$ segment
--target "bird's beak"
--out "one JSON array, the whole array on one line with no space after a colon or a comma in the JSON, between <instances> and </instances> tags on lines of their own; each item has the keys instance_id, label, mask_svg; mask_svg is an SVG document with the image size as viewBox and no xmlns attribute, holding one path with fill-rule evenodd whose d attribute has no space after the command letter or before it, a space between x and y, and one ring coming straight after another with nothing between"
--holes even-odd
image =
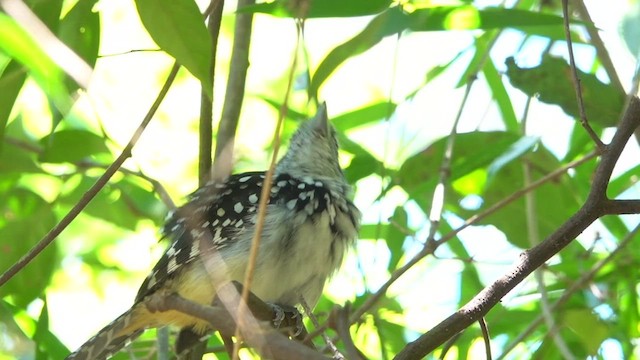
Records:
<instances>
[{"instance_id":1,"label":"bird's beak","mask_svg":"<svg viewBox=\"0 0 640 360\"><path fill-rule=\"evenodd\" d=\"M326 102L322 102L319 106L316 114L313 119L314 123L316 129L324 134L329 134L329 122L327 113L327 109Z\"/></svg>"}]
</instances>

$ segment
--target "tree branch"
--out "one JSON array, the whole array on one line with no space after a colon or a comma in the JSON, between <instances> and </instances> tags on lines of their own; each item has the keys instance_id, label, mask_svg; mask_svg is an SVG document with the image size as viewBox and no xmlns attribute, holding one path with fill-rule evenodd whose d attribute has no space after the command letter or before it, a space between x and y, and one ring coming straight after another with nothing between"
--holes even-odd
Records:
<instances>
[{"instance_id":1,"label":"tree branch","mask_svg":"<svg viewBox=\"0 0 640 360\"><path fill-rule=\"evenodd\" d=\"M605 147L600 163L596 169L591 191L584 205L570 218L553 233L537 246L522 253L520 258L511 270L482 291L455 313L408 345L396 356L395 360L418 359L423 357L434 350L448 339L472 324L488 313L503 297L537 268L565 247L598 218L609 213L612 202L606 198L606 188L610 178L612 170L622 151L636 127L640 124L640 99L631 98L617 131L611 143ZM617 200L613 202L617 205L619 201L626 205L629 201Z\"/></svg>"},{"instance_id":2,"label":"tree branch","mask_svg":"<svg viewBox=\"0 0 640 360\"><path fill-rule=\"evenodd\" d=\"M204 185L211 177L212 159L212 148L213 134L212 122L213 118L212 111L213 99L209 97L208 92L202 87L201 94L200 116L199 127L199 163L198 169L200 186ZM212 0L205 12L205 16L209 15L207 25L212 41L212 53L210 67L210 75L212 87L214 83L217 47L224 1L222 0ZM213 94L213 87L211 91Z\"/></svg>"},{"instance_id":3,"label":"tree branch","mask_svg":"<svg viewBox=\"0 0 640 360\"><path fill-rule=\"evenodd\" d=\"M156 99L150 108L146 115L117 159L109 166L105 172L85 194L81 198L78 202L55 227L50 230L31 250L5 272L0 277L0 287L4 284L22 269L51 243L81 212L105 185L131 155L132 149L135 145L154 115L163 100L175 78L180 66L175 62L166 80Z\"/></svg>"},{"instance_id":4,"label":"tree branch","mask_svg":"<svg viewBox=\"0 0 640 360\"><path fill-rule=\"evenodd\" d=\"M253 321L234 321L233 315L237 312L222 305L207 306L196 303L183 298L176 294L166 294L156 293L151 297L147 306L151 309L158 311L176 310L207 321L224 336L233 336L238 325L244 340L264 358L281 359L301 359L326 360L327 358L314 350L288 338L268 325L273 315L273 309L253 295L249 297L248 305L252 313L244 315L252 318L262 320L262 323ZM230 283L222 287L222 291L235 298L237 305L241 300L239 291ZM258 326L246 326L242 324L258 324Z\"/></svg>"},{"instance_id":5,"label":"tree branch","mask_svg":"<svg viewBox=\"0 0 640 360\"><path fill-rule=\"evenodd\" d=\"M216 138L215 159L216 164L224 162L221 166L225 169L231 169L233 158L233 146L245 92L245 85L249 62L250 42L252 30L253 13L237 13L234 34L234 40L233 44L228 78L221 119L219 124ZM254 4L256 0L238 0L237 9ZM220 165L216 165L216 170L219 166Z\"/></svg>"}]
</instances>

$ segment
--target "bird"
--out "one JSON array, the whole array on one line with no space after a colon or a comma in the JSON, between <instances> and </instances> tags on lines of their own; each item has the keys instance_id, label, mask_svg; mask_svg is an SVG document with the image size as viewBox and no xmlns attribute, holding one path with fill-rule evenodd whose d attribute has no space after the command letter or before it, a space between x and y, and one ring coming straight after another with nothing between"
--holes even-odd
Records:
<instances>
[{"instance_id":1,"label":"bird","mask_svg":"<svg viewBox=\"0 0 640 360\"><path fill-rule=\"evenodd\" d=\"M336 131L328 119L326 103L321 103L315 116L301 123L291 138L288 149L275 166L253 278L249 289L264 302L285 307L300 306L302 298L312 308L317 304L327 280L338 270L347 252L357 240L361 213L352 201L352 190L339 163ZM162 230L162 237L170 239L170 245L143 282L132 306L66 358L68 360L107 359L132 341L146 329L170 325L191 331L197 335L204 335L212 331L208 322L173 310L163 311L149 311L145 301L155 293L174 294L204 305L210 305L223 282L234 281L241 283L244 279L252 240L257 223L258 207L266 175L265 170L231 175L222 180L212 180L194 192L183 206L169 214ZM221 260L214 263L212 270L209 252L202 249L214 250Z\"/></svg>"}]
</instances>

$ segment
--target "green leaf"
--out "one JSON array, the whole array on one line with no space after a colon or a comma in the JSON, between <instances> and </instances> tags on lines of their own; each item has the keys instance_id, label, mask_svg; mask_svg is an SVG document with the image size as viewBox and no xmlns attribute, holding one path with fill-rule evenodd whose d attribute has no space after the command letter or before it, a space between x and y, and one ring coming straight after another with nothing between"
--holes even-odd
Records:
<instances>
[{"instance_id":1,"label":"green leaf","mask_svg":"<svg viewBox=\"0 0 640 360\"><path fill-rule=\"evenodd\" d=\"M537 96L542 102L560 106L569 115L577 119L580 118L570 67L564 59L545 55L540 65L529 69L520 68L515 64L515 60L511 57L506 60L507 74L513 86L521 90L529 96ZM625 101L625 94L611 85L604 84L594 75L577 70L581 85L585 111L588 121L604 127L616 126Z\"/></svg>"},{"instance_id":2,"label":"green leaf","mask_svg":"<svg viewBox=\"0 0 640 360\"><path fill-rule=\"evenodd\" d=\"M402 247L405 239L408 235L406 232L409 228L408 221L408 217L407 213L403 207L396 207L396 208L392 217L392 224L390 224L386 238L386 243L390 253L390 258L388 266L388 270L391 272L395 270L403 255Z\"/></svg>"},{"instance_id":3,"label":"green leaf","mask_svg":"<svg viewBox=\"0 0 640 360\"><path fill-rule=\"evenodd\" d=\"M395 103L385 101L372 104L366 106L338 116L334 117L331 121L336 129L343 132L354 128L375 122L389 117L395 110L397 106Z\"/></svg>"},{"instance_id":4,"label":"green leaf","mask_svg":"<svg viewBox=\"0 0 640 360\"><path fill-rule=\"evenodd\" d=\"M548 182L533 191L537 224L541 238L548 236L573 214L580 206L585 196L576 184L577 180L567 177L563 177ZM486 225L494 225L506 235L508 241L519 248L531 248L531 242L526 236L527 221L525 201L522 197L513 201L497 212L482 220L477 224ZM500 169L499 173L489 182L482 195L484 201L480 209L472 211L461 209L458 215L464 218L480 212L511 195L516 191L524 187L523 167L521 161L511 161ZM540 143L534 153L528 153L526 158L532 169L532 182L537 180L561 166L560 162Z\"/></svg>"},{"instance_id":5,"label":"green leaf","mask_svg":"<svg viewBox=\"0 0 640 360\"><path fill-rule=\"evenodd\" d=\"M21 89L26 79L26 71L24 67L15 60L11 60L7 66L5 67L0 76L0 102L0 153L1 155L4 144L4 136L6 127L14 104ZM0 163L0 167L2 167L2 163Z\"/></svg>"},{"instance_id":6,"label":"green leaf","mask_svg":"<svg viewBox=\"0 0 640 360\"><path fill-rule=\"evenodd\" d=\"M0 220L0 238L5 240L0 248L0 272L3 272L16 262L34 246L56 223L56 218L49 203L36 194L28 190L16 187L0 194L0 210L4 216ZM42 294L49 282L57 262L57 251L55 241L43 251L29 264L4 285L0 289L0 297L12 295L16 305L23 307Z\"/></svg>"},{"instance_id":7,"label":"green leaf","mask_svg":"<svg viewBox=\"0 0 640 360\"><path fill-rule=\"evenodd\" d=\"M317 98L317 94L318 90L322 84L337 68L340 65L349 58L362 53L366 51L381 41L384 37L398 33L407 28L407 19L405 14L397 7L393 7L376 16L367 26L363 31L351 39L333 49L320 64L313 75L309 89L311 98Z\"/></svg>"},{"instance_id":8,"label":"green leaf","mask_svg":"<svg viewBox=\"0 0 640 360\"><path fill-rule=\"evenodd\" d=\"M474 132L457 135L453 151L453 158L451 166L451 174L449 180L453 182L479 169L483 170L497 158L503 154L513 144L519 139L518 135L504 132ZM438 180L438 170L441 165L447 140L446 138L442 138L430 145L424 150L406 160L396 174L395 181L401 187L428 212L431 206L431 196Z\"/></svg>"},{"instance_id":9,"label":"green leaf","mask_svg":"<svg viewBox=\"0 0 640 360\"><path fill-rule=\"evenodd\" d=\"M460 79L456 85L457 88L467 84L478 76L478 74L482 69L489 53L494 45L496 44L496 39L500 33L496 30L492 31L488 31L476 38L473 46L474 54L467 67L460 77Z\"/></svg>"},{"instance_id":10,"label":"green leaf","mask_svg":"<svg viewBox=\"0 0 640 360\"><path fill-rule=\"evenodd\" d=\"M44 137L40 141L43 151L40 157L40 161L54 163L70 162L71 163L79 161L93 155L110 152L105 142L105 139L92 132L73 129L75 130L64 130L58 131Z\"/></svg>"},{"instance_id":11,"label":"green leaf","mask_svg":"<svg viewBox=\"0 0 640 360\"><path fill-rule=\"evenodd\" d=\"M458 303L461 305L472 299L483 287L478 270L472 261L464 261L468 259L472 259L472 257L458 237L456 237L446 242L446 246L454 253L457 258L462 260L461 262L464 267L460 274L459 289L460 297ZM447 233L453 230L445 216L441 224L442 230L440 231Z\"/></svg>"},{"instance_id":12,"label":"green leaf","mask_svg":"<svg viewBox=\"0 0 640 360\"><path fill-rule=\"evenodd\" d=\"M318 89L337 67L349 58L365 52L386 37L406 30L417 31L437 31L450 30L495 29L511 27L522 28L527 28L529 32L537 27L552 26L561 26L563 22L562 17L554 15L518 9L491 8L479 9L470 5L454 6L434 7L419 9L411 13L406 13L399 7L391 7L373 18L364 30L346 42L333 49L321 63L313 76L309 90L311 98L317 98Z\"/></svg>"},{"instance_id":13,"label":"green leaf","mask_svg":"<svg viewBox=\"0 0 640 360\"><path fill-rule=\"evenodd\" d=\"M505 126L506 130L515 133L519 131L520 129L510 97L502 81L502 77L498 72L491 58L490 57L486 57L484 62L483 73L498 107L502 116L502 120Z\"/></svg>"},{"instance_id":14,"label":"green leaf","mask_svg":"<svg viewBox=\"0 0 640 360\"><path fill-rule=\"evenodd\" d=\"M157 222L159 221L162 205L157 199L153 198L151 190L139 188L135 183L125 180L110 183L101 190L92 201L88 204L83 213L108 222L112 224L126 229L135 230L139 220L148 217ZM59 199L59 203L71 206L76 204L84 193L94 184L97 178L82 176L77 176L70 179L65 186L69 187ZM148 197L141 194L145 191L149 193Z\"/></svg>"},{"instance_id":15,"label":"green leaf","mask_svg":"<svg viewBox=\"0 0 640 360\"><path fill-rule=\"evenodd\" d=\"M592 356L596 355L601 343L610 335L606 325L595 315L591 309L587 308L585 309L576 309L563 312L563 324L573 331L577 335L588 354Z\"/></svg>"},{"instance_id":16,"label":"green leaf","mask_svg":"<svg viewBox=\"0 0 640 360\"><path fill-rule=\"evenodd\" d=\"M36 344L36 359L61 359L68 355L69 351L56 336L49 331L49 319L48 304L45 299L41 313L36 325L36 330L32 338Z\"/></svg>"},{"instance_id":17,"label":"green leaf","mask_svg":"<svg viewBox=\"0 0 640 360\"><path fill-rule=\"evenodd\" d=\"M68 91L65 84L65 77L63 72L39 46L32 38L28 32L24 29L10 17L5 14L0 12L0 51L5 53L25 66L29 71L45 94L51 98L59 109L64 113L69 109L71 104L68 95Z\"/></svg>"},{"instance_id":18,"label":"green leaf","mask_svg":"<svg viewBox=\"0 0 640 360\"><path fill-rule=\"evenodd\" d=\"M94 67L98 54L100 42L100 21L99 14L91 10L97 1L93 0L84 0L77 2L73 8L67 13L61 21L58 33L61 40L92 67Z\"/></svg>"},{"instance_id":19,"label":"green leaf","mask_svg":"<svg viewBox=\"0 0 640 360\"><path fill-rule=\"evenodd\" d=\"M320 1L310 1L308 10L305 14L305 18L342 17L350 17L372 15L381 12L390 6L393 1L387 0L324 0ZM299 17L298 11L290 5L294 2L287 0L277 0L277 1L261 3L244 7L238 10L239 13L264 13L279 17Z\"/></svg>"},{"instance_id":20,"label":"green leaf","mask_svg":"<svg viewBox=\"0 0 640 360\"><path fill-rule=\"evenodd\" d=\"M637 58L640 54L640 3L635 2L627 5L630 8L626 12L620 25L620 31L625 44L632 55Z\"/></svg>"},{"instance_id":21,"label":"green leaf","mask_svg":"<svg viewBox=\"0 0 640 360\"><path fill-rule=\"evenodd\" d=\"M124 202L128 204L128 207L132 213L131 217L142 216L153 221L160 226L163 222L167 212L167 208L157 197L148 183L144 183L139 179L131 177L126 177L122 180L112 185L120 191Z\"/></svg>"},{"instance_id":22,"label":"green leaf","mask_svg":"<svg viewBox=\"0 0 640 360\"><path fill-rule=\"evenodd\" d=\"M160 48L176 59L177 62L191 72L202 83L205 90L212 99L212 89L211 67L212 51L212 41L204 23L204 19L198 8L197 4L192 0L135 0L137 8L142 23L151 37Z\"/></svg>"},{"instance_id":23,"label":"green leaf","mask_svg":"<svg viewBox=\"0 0 640 360\"><path fill-rule=\"evenodd\" d=\"M375 319L375 323L378 334L384 350L386 353L386 358L390 359L401 351L406 345L406 340L404 337L404 332L405 330L404 325L396 323L386 319L382 316L377 316Z\"/></svg>"},{"instance_id":24,"label":"green leaf","mask_svg":"<svg viewBox=\"0 0 640 360\"><path fill-rule=\"evenodd\" d=\"M630 189L638 184L638 177L640 177L640 165L637 165L632 168L626 171L622 174L617 176L615 179L611 180L607 188L607 195L611 198L615 198L621 195L625 191Z\"/></svg>"},{"instance_id":25,"label":"green leaf","mask_svg":"<svg viewBox=\"0 0 640 360\"><path fill-rule=\"evenodd\" d=\"M345 174L349 182L352 183L371 174L380 172L384 168L383 164L360 145L350 140L347 136L338 131L337 136L338 142L340 145L340 149L354 155L350 165L345 170Z\"/></svg>"},{"instance_id":26,"label":"green leaf","mask_svg":"<svg viewBox=\"0 0 640 360\"><path fill-rule=\"evenodd\" d=\"M488 173L489 177L495 176L502 168L516 159L520 157L534 148L540 141L539 137L535 136L526 136L521 138L516 142L511 145L505 152L498 157L489 165L488 169Z\"/></svg>"},{"instance_id":27,"label":"green leaf","mask_svg":"<svg viewBox=\"0 0 640 360\"><path fill-rule=\"evenodd\" d=\"M414 31L466 30L479 29L522 28L548 26L563 26L563 17L552 14L548 14L520 9L514 9L495 7L479 9L471 5L464 5L462 6L425 8L417 10L409 15L410 22L411 24L409 28Z\"/></svg>"}]
</instances>

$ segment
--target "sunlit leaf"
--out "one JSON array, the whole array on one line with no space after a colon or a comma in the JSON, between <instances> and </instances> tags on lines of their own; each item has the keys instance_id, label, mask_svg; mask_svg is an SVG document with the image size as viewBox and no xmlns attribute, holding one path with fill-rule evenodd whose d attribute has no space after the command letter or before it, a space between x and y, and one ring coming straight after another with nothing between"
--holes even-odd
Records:
<instances>
[{"instance_id":1,"label":"sunlit leaf","mask_svg":"<svg viewBox=\"0 0 640 360\"><path fill-rule=\"evenodd\" d=\"M367 26L363 31L351 39L335 48L329 53L316 70L312 78L309 91L312 98L316 98L318 89L321 85L337 68L341 64L350 57L363 53L378 43L385 37L405 30L407 27L406 15L397 8L391 8L376 16Z\"/></svg>"},{"instance_id":2,"label":"sunlit leaf","mask_svg":"<svg viewBox=\"0 0 640 360\"><path fill-rule=\"evenodd\" d=\"M212 97L211 89L212 85L211 72L212 45L210 36L204 23L204 19L196 3L192 0L135 0L139 16L148 33L160 48L176 59L177 62L191 72L197 79L201 81L205 90Z\"/></svg>"},{"instance_id":3,"label":"sunlit leaf","mask_svg":"<svg viewBox=\"0 0 640 360\"><path fill-rule=\"evenodd\" d=\"M303 4L308 4L308 9L293 8L291 4L296 3L288 0L276 0L276 1L260 3L255 5L247 6L238 11L242 13L264 13L280 17L299 17L303 15L307 18L338 17L349 17L371 15L378 13L389 7L392 2L391 0L324 0L320 1L300 2Z\"/></svg>"},{"instance_id":4,"label":"sunlit leaf","mask_svg":"<svg viewBox=\"0 0 640 360\"><path fill-rule=\"evenodd\" d=\"M389 102L378 102L363 107L344 114L339 115L332 118L331 121L337 130L344 131L357 127L372 123L377 122L390 116L395 110L397 106L395 103Z\"/></svg>"},{"instance_id":5,"label":"sunlit leaf","mask_svg":"<svg viewBox=\"0 0 640 360\"><path fill-rule=\"evenodd\" d=\"M10 56L25 66L41 88L45 94L51 97L62 112L66 112L70 106L70 102L67 89L65 83L65 77L63 72L39 46L33 39L28 32L11 18L5 14L0 12L0 51Z\"/></svg>"},{"instance_id":6,"label":"sunlit leaf","mask_svg":"<svg viewBox=\"0 0 640 360\"><path fill-rule=\"evenodd\" d=\"M502 120L507 131L518 132L520 128L510 97L502 81L502 77L498 72L491 58L487 58L484 62L484 65L482 70L488 85L492 92L493 99L494 99L502 116Z\"/></svg>"},{"instance_id":7,"label":"sunlit leaf","mask_svg":"<svg viewBox=\"0 0 640 360\"><path fill-rule=\"evenodd\" d=\"M513 144L502 154L498 157L489 165L488 169L488 173L490 177L494 176L505 166L533 149L535 145L539 143L539 137L535 136L527 136L523 137Z\"/></svg>"},{"instance_id":8,"label":"sunlit leaf","mask_svg":"<svg viewBox=\"0 0 640 360\"><path fill-rule=\"evenodd\" d=\"M563 321L564 325L570 328L578 337L581 340L589 355L596 355L601 343L610 335L606 325L595 315L592 309L587 308L585 309L573 310L565 311L563 314Z\"/></svg>"}]
</instances>

